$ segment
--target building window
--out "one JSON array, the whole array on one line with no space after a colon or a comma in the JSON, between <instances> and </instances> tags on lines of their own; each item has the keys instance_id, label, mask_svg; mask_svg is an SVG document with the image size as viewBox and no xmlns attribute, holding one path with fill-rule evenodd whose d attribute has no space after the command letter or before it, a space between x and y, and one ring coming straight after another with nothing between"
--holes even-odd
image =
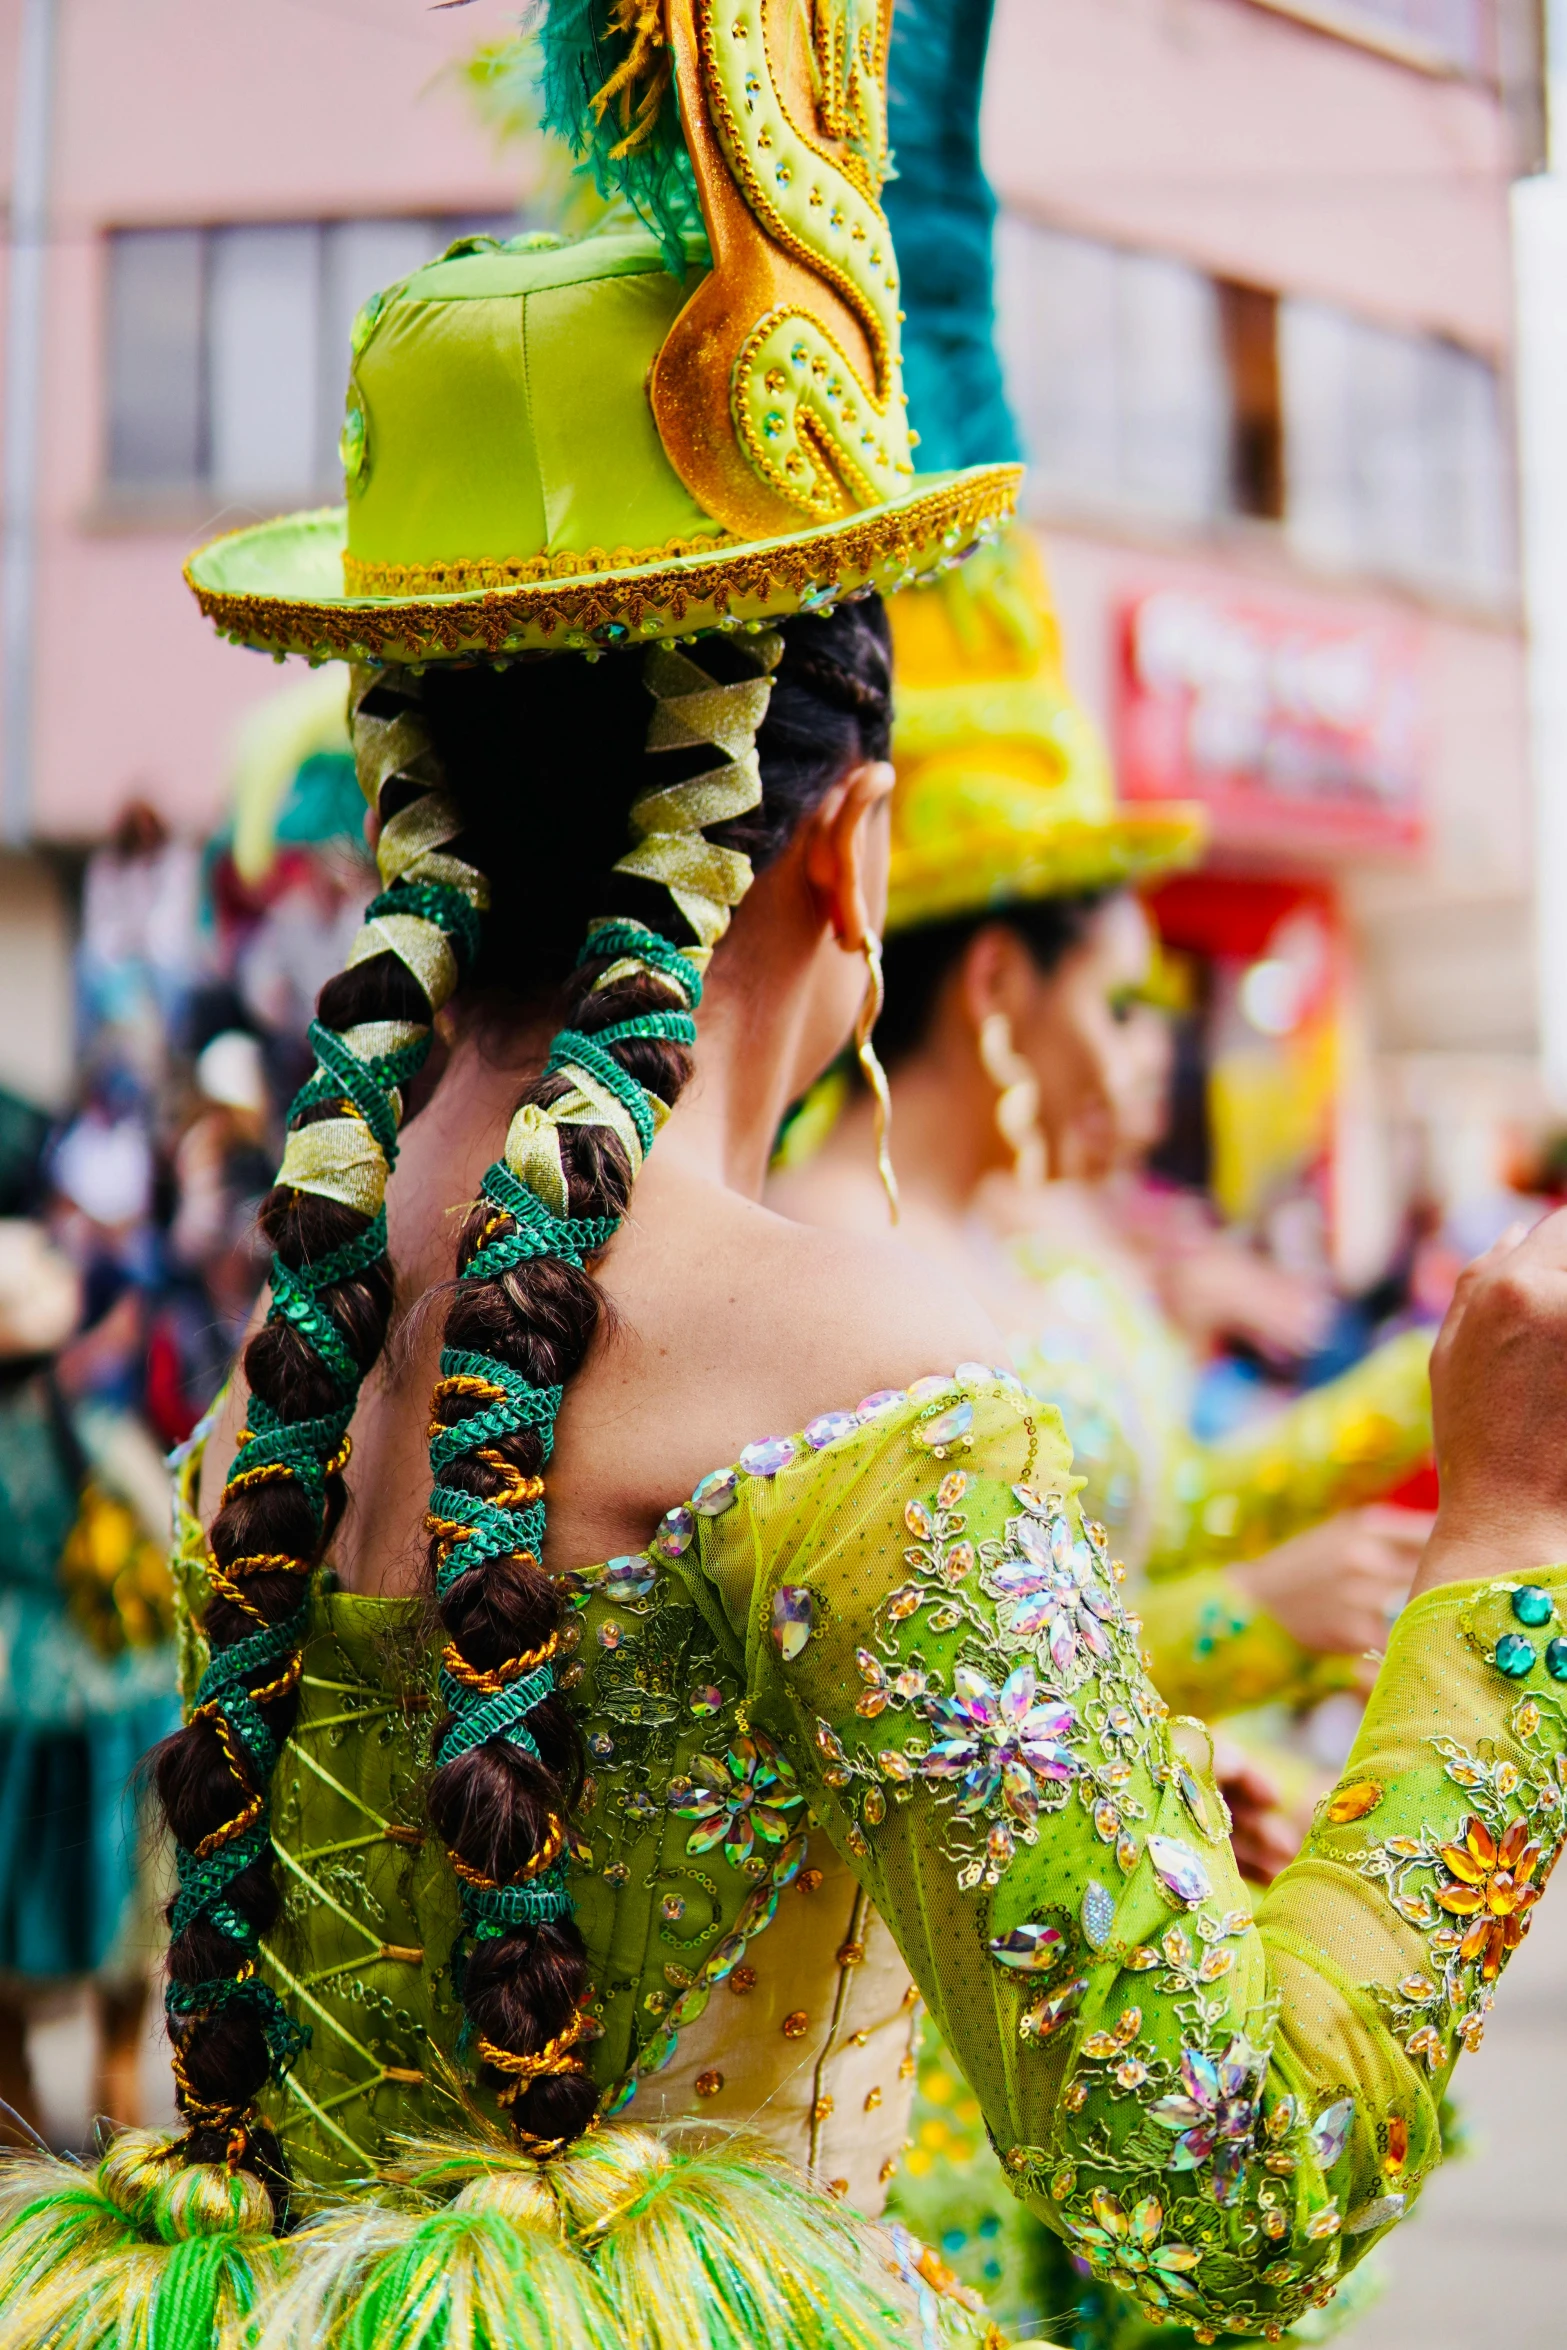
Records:
<instances>
[{"instance_id":1,"label":"building window","mask_svg":"<svg viewBox=\"0 0 1567 2350\"><path fill-rule=\"evenodd\" d=\"M999 339L1031 469L1028 497L1044 515L1128 516L1199 530L1236 516L1281 523L1297 550L1310 561L1493 603L1511 594L1515 575L1512 470L1502 385L1487 360L1444 339L1388 330L1328 305L1210 278L1185 263L1052 230L1004 214L998 232Z\"/></svg>"},{"instance_id":2,"label":"building window","mask_svg":"<svg viewBox=\"0 0 1567 2350\"><path fill-rule=\"evenodd\" d=\"M1512 592L1516 563L1511 460L1503 393L1497 372L1484 358L1443 339L1395 332L1323 303L1289 299L1280 305L1279 347L1287 461L1287 527L1291 539L1310 559L1489 601Z\"/></svg>"},{"instance_id":3,"label":"building window","mask_svg":"<svg viewBox=\"0 0 1567 2350\"><path fill-rule=\"evenodd\" d=\"M1229 505L1233 512L1267 520L1279 520L1284 512L1285 478L1278 331L1278 300L1275 294L1249 285L1220 281L1218 295L1229 391Z\"/></svg>"},{"instance_id":4,"label":"building window","mask_svg":"<svg viewBox=\"0 0 1567 2350\"><path fill-rule=\"evenodd\" d=\"M1181 261L1118 247L1002 215L997 245L1000 339L1009 385L1033 468L1031 495L1052 507L1132 510L1186 523L1204 523L1226 510L1230 502L1231 406L1221 300L1213 280Z\"/></svg>"},{"instance_id":5,"label":"building window","mask_svg":"<svg viewBox=\"0 0 1567 2350\"><path fill-rule=\"evenodd\" d=\"M108 479L112 492L137 498L187 494L264 507L339 490L340 474L336 452L353 317L369 293L406 275L466 232L509 233L512 220L425 217L116 231L108 239Z\"/></svg>"}]
</instances>

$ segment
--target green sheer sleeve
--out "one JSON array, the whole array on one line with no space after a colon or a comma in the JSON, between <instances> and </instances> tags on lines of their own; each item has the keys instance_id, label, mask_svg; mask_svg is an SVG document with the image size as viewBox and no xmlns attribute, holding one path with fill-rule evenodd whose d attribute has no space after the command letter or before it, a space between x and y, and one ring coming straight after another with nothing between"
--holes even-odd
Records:
<instances>
[{"instance_id":1,"label":"green sheer sleeve","mask_svg":"<svg viewBox=\"0 0 1567 2350\"><path fill-rule=\"evenodd\" d=\"M824 1827L882 1913L980 2105L1014 2190L1106 2280L1211 2340L1220 2330L1277 2334L1400 2218L1438 2156L1437 2102L1460 2046L1472 2045L1559 1842L1567 1761L1567 1642L1557 1614L1567 1569L1543 1570L1531 1586L1447 1586L1406 1609L1344 1779L1254 1922L1196 1730L1171 1721L1097 1528L1083 1526L1060 1421L1004 1381L963 1376L785 1475L748 1479L725 1516L704 1526L699 1566L745 1676L748 1719L784 1746Z\"/></svg>"},{"instance_id":2,"label":"green sheer sleeve","mask_svg":"<svg viewBox=\"0 0 1567 2350\"><path fill-rule=\"evenodd\" d=\"M1197 1562L1207 1565L1250 1559L1343 1509L1376 1499L1417 1468L1430 1452L1429 1332L1410 1331L1381 1346L1339 1378L1309 1392L1260 1427L1217 1444L1180 1441L1167 1468L1164 1494L1145 1568L1151 1577L1183 1573Z\"/></svg>"}]
</instances>

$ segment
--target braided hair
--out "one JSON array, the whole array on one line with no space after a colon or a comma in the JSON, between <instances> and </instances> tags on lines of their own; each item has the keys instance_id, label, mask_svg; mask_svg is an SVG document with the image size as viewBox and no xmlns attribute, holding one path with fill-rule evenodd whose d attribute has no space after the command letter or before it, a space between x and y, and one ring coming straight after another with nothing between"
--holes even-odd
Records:
<instances>
[{"instance_id":1,"label":"braided hair","mask_svg":"<svg viewBox=\"0 0 1567 2350\"><path fill-rule=\"evenodd\" d=\"M310 1038L316 1066L290 1108L285 1156L259 1217L274 1250L268 1320L246 1348L247 1418L210 1535L210 1597L201 1622L210 1656L189 1722L155 1753L152 1776L174 1841L178 1889L171 1904L166 1998L186 2160L248 2170L267 2184L281 2220L286 2190L280 2147L253 2104L266 2079L287 2070L308 2036L257 1972L260 1941L279 1914L269 1832L268 1783L296 1713L310 1578L342 1514L349 1425L362 1381L384 1343L392 1298L384 1200L407 1085L428 1053L434 1016L475 961L487 889L482 872L463 855L458 815L439 790L411 687L363 680L355 720L361 778L381 820L378 860L382 882L342 972L323 989Z\"/></svg>"},{"instance_id":2,"label":"braided hair","mask_svg":"<svg viewBox=\"0 0 1567 2350\"><path fill-rule=\"evenodd\" d=\"M561 1395L596 1331L601 1302L587 1265L616 1230L644 1151L689 1077L702 970L743 889L850 764L887 753L891 657L881 604L868 599L752 639L471 668L355 672L352 711L359 776L379 820L380 893L310 1032L316 1068L291 1107L285 1160L260 1216L274 1250L268 1321L246 1349L247 1419L212 1530L207 1666L189 1723L157 1752L153 1775L177 1850L167 1997L185 2159L255 2175L287 2218L282 2148L254 2104L307 2038L259 1973L260 1944L280 1911L269 1840L268 1783L296 1712L309 1580L342 1516L349 1427L360 1387L384 1344L393 1295L383 1204L407 1087L427 1056L435 1015L458 988L490 1017L553 1002L563 1023L464 1231L433 1413L430 1567L446 1637L441 1684L447 1706L428 1801L461 1885L465 1934L456 1958L475 2049L527 2149L547 2153L590 2126L595 2099L581 2060L585 1958L564 1881L569 1816L583 1777L562 1592L543 1570L543 1479Z\"/></svg>"},{"instance_id":3,"label":"braided hair","mask_svg":"<svg viewBox=\"0 0 1567 2350\"><path fill-rule=\"evenodd\" d=\"M706 959L750 879L851 763L886 755L890 717L889 643L880 603L797 620L766 640L705 640L694 653L616 654L589 671L577 663L428 680L425 709L449 788L478 833L522 816L535 857L488 854L490 872L526 874L528 922L494 921L481 976L557 989L560 1022L541 1075L524 1087L505 1147L462 1234L433 1411L430 1571L446 1641L430 1813L459 1877L464 1924L457 1971L473 2050L527 2153L552 2155L592 2126L597 2098L580 2050L594 2028L583 2006L587 1962L565 1882L571 1815L584 1760L567 1693L578 1674L563 1587L542 1567L545 1476L562 1392L590 1349L602 1304L590 1267L623 1218L640 1161L688 1080ZM629 811L637 846L606 871L626 831L612 776L643 779L655 771ZM522 755L528 766L527 808L502 786Z\"/></svg>"}]
</instances>

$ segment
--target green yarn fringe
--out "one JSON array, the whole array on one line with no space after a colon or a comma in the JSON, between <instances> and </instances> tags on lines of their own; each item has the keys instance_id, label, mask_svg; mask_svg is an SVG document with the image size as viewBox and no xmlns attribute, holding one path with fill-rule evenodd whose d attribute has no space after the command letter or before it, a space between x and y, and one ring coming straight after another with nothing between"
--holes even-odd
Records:
<instances>
[{"instance_id":1,"label":"green yarn fringe","mask_svg":"<svg viewBox=\"0 0 1567 2350\"><path fill-rule=\"evenodd\" d=\"M214 2166L186 2166L170 2154L178 2142L149 2131L125 2131L92 2169L45 2154L11 2154L0 2160L0 2350L239 2350L247 2343L252 2317L281 2280L288 2250L273 2234L272 2204L258 2180Z\"/></svg>"},{"instance_id":2,"label":"green yarn fringe","mask_svg":"<svg viewBox=\"0 0 1567 2350\"><path fill-rule=\"evenodd\" d=\"M126 2131L92 2170L37 2154L0 2161L0 2350L393 2350L805 2350L978 2350L984 2322L905 2275L891 2238L833 2203L766 2142L690 2124L662 2130L606 2127L544 2167L522 2158L499 2137L412 2144L377 2188L320 2210L288 2238L274 2239L267 2196L253 2179L169 2159L174 2140Z\"/></svg>"}]
</instances>

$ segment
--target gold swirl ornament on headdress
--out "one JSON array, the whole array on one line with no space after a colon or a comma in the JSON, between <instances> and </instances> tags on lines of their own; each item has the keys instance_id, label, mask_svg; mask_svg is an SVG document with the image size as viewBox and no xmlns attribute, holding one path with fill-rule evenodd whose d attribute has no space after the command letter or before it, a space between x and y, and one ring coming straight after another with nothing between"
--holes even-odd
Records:
<instances>
[{"instance_id":1,"label":"gold swirl ornament on headdress","mask_svg":"<svg viewBox=\"0 0 1567 2350\"><path fill-rule=\"evenodd\" d=\"M743 535L773 534L843 517L904 493L915 475L901 377L897 265L889 226L878 201L888 162L883 99L892 0L668 0L668 26L684 127L713 255L713 267L675 322L654 366L649 389L661 438L675 468L706 510Z\"/></svg>"}]
</instances>

